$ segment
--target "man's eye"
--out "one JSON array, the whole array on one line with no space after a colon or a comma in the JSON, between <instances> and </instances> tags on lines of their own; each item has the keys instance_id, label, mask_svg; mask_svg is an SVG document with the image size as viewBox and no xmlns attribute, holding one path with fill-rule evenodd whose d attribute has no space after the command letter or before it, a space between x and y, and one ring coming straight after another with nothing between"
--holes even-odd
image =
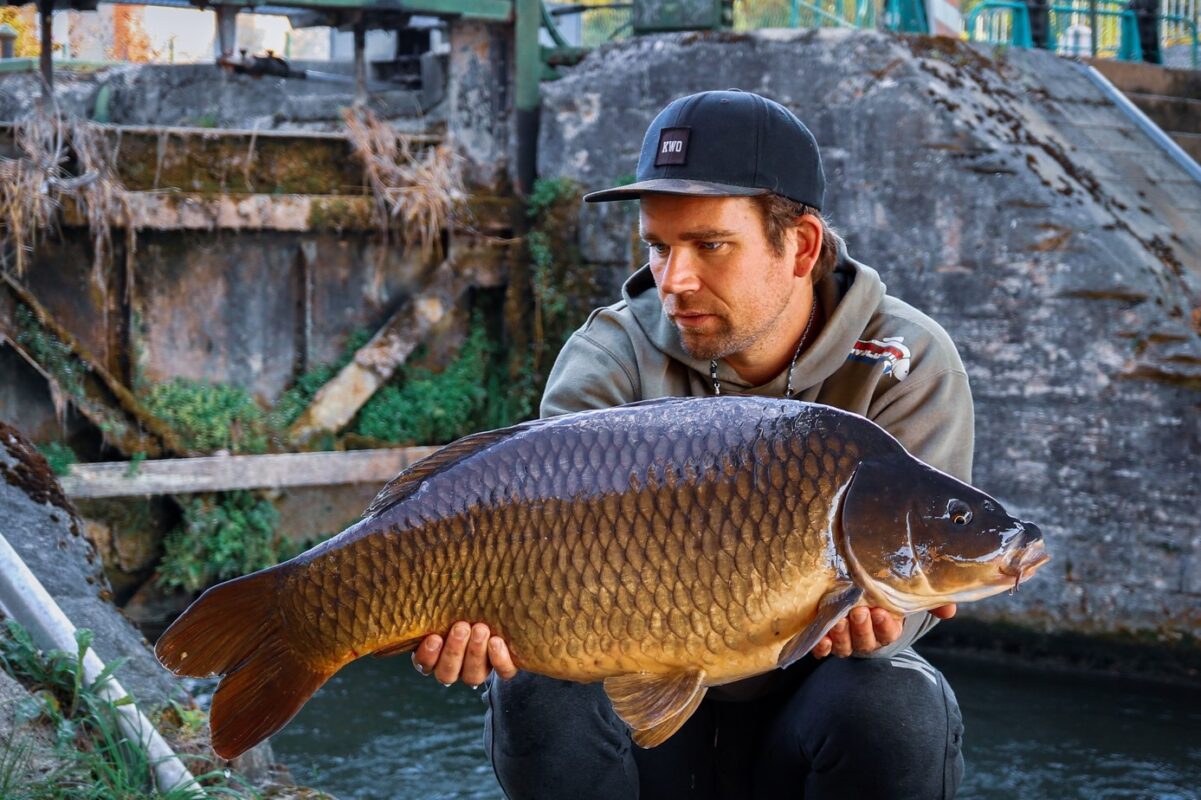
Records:
<instances>
[{"instance_id":1,"label":"man's eye","mask_svg":"<svg viewBox=\"0 0 1201 800\"><path fill-rule=\"evenodd\" d=\"M720 249L726 243L722 242L699 242L697 247L703 251L714 252Z\"/></svg>"},{"instance_id":2,"label":"man's eye","mask_svg":"<svg viewBox=\"0 0 1201 800\"><path fill-rule=\"evenodd\" d=\"M648 246L650 251L658 255L666 255L670 249L667 245L660 243L650 243Z\"/></svg>"}]
</instances>

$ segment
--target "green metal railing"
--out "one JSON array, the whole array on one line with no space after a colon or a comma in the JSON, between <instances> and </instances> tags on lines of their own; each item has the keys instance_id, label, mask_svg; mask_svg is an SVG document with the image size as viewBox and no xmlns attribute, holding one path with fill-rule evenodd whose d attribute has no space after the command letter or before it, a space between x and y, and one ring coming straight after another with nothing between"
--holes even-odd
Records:
<instances>
[{"instance_id":1,"label":"green metal railing","mask_svg":"<svg viewBox=\"0 0 1201 800\"><path fill-rule=\"evenodd\" d=\"M1070 0L1048 6L1047 48L1065 55L1081 56L1085 55L1129 61L1143 61L1144 53L1135 11L1116 0ZM1034 48L1029 9L1022 0L985 0L971 9L964 21L969 41ZM1201 43L1196 20L1180 13L1159 14L1160 45L1185 44L1189 46L1193 69L1201 68Z\"/></svg>"},{"instance_id":2,"label":"green metal railing","mask_svg":"<svg viewBox=\"0 0 1201 800\"><path fill-rule=\"evenodd\" d=\"M900 32L923 32L928 30L924 0L736 0L729 25L735 30L750 30L766 28L797 28L840 27L866 29L885 29ZM633 3L608 0L582 0L573 4L548 6L546 17L559 30L549 32L556 46L562 48L568 39L572 46L588 48L633 35L634 29Z\"/></svg>"},{"instance_id":3,"label":"green metal railing","mask_svg":"<svg viewBox=\"0 0 1201 800\"><path fill-rule=\"evenodd\" d=\"M914 32L928 31L924 0L736 0L725 24L735 30L837 27ZM1065 55L1088 55L1134 61L1143 60L1143 47L1139 37L1136 12L1126 8L1126 0L1062 0L1048 7L1048 48ZM627 0L580 0L572 5L551 5L542 14L556 49L592 48L613 40L626 38L634 34L634 3ZM969 41L1024 47L1034 47L1029 8L1023 0L967 0L965 26ZM1164 0L1159 22L1161 46L1188 45L1193 68L1201 68L1201 44L1196 17L1199 0Z\"/></svg>"}]
</instances>

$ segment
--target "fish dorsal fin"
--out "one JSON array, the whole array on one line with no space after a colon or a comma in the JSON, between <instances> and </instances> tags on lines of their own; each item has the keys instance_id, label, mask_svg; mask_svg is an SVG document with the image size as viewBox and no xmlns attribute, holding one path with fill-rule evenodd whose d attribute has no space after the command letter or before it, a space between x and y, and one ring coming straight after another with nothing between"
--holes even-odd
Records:
<instances>
[{"instance_id":1,"label":"fish dorsal fin","mask_svg":"<svg viewBox=\"0 0 1201 800\"><path fill-rule=\"evenodd\" d=\"M364 512L364 519L378 516L415 493L425 480L475 454L482 452L497 443L518 434L554 424L569 424L571 419L603 412L611 409L592 409L554 417L527 421L510 427L471 434L447 445L403 470L383 488ZM668 397L638 401L613 408L628 408L689 402L690 398Z\"/></svg>"},{"instance_id":2,"label":"fish dorsal fin","mask_svg":"<svg viewBox=\"0 0 1201 800\"><path fill-rule=\"evenodd\" d=\"M426 479L494 445L519 433L547 424L550 420L532 420L511 427L471 434L447 445L411 465L402 471L383 488L364 512L364 518L371 518L380 515L413 494Z\"/></svg>"},{"instance_id":3,"label":"fish dorsal fin","mask_svg":"<svg viewBox=\"0 0 1201 800\"><path fill-rule=\"evenodd\" d=\"M646 748L654 747L668 739L692 716L708 689L704 684L705 672L699 669L663 675L636 673L611 677L604 680L604 688L617 715L633 729L632 737L639 746Z\"/></svg>"},{"instance_id":4,"label":"fish dorsal fin","mask_svg":"<svg viewBox=\"0 0 1201 800\"><path fill-rule=\"evenodd\" d=\"M864 593L862 589L849 581L838 581L819 601L816 615L812 622L789 640L782 649L776 665L780 668L786 668L809 652L841 617L860 601Z\"/></svg>"}]
</instances>

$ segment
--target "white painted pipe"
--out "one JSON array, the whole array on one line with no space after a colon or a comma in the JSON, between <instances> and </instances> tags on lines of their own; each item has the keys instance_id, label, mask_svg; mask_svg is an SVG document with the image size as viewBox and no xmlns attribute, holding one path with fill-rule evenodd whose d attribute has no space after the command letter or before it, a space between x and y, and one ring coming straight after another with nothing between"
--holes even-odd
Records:
<instances>
[{"instance_id":1,"label":"white painted pipe","mask_svg":"<svg viewBox=\"0 0 1201 800\"><path fill-rule=\"evenodd\" d=\"M8 616L27 628L37 646L47 650L56 649L71 653L76 653L75 627L0 531L0 605ZM139 742L147 753L160 791L183 790L193 797L202 798L207 796L191 774L150 722L133 703L116 706L118 722L125 735ZM88 649L83 662L84 678L88 683L94 682L105 666L94 650ZM95 689L106 700L116 703L128 694L112 677Z\"/></svg>"}]
</instances>

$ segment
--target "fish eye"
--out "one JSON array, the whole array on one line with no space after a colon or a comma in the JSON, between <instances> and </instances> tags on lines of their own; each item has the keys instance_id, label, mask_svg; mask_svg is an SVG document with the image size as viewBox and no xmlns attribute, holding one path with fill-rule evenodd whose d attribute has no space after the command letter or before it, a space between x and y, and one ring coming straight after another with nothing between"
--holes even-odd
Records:
<instances>
[{"instance_id":1,"label":"fish eye","mask_svg":"<svg viewBox=\"0 0 1201 800\"><path fill-rule=\"evenodd\" d=\"M966 503L959 500L953 499L948 504L947 511L947 515L953 523L958 526L964 526L970 523L972 519L972 512Z\"/></svg>"}]
</instances>

